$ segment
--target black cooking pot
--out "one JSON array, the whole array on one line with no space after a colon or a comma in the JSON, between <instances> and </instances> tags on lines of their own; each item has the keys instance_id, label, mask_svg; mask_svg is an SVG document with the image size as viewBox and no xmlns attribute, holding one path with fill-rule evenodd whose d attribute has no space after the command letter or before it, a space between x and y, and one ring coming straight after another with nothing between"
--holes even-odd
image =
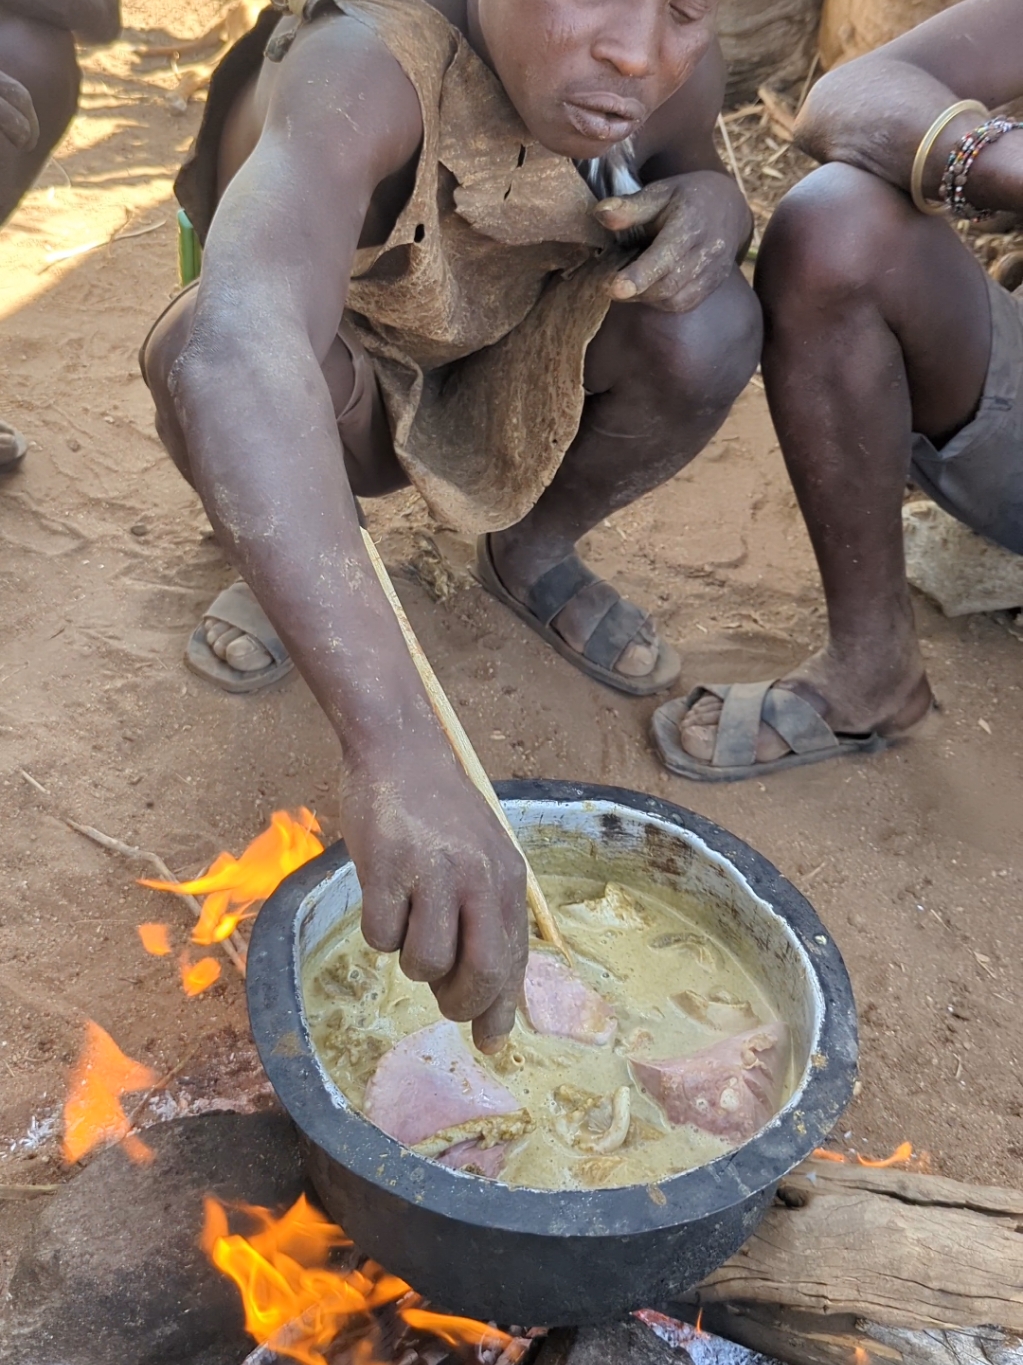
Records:
<instances>
[{"instance_id":1,"label":"black cooking pot","mask_svg":"<svg viewBox=\"0 0 1023 1365\"><path fill-rule=\"evenodd\" d=\"M779 1180L820 1144L848 1103L854 1081L857 1049L855 1010L850 982L839 951L807 900L758 853L708 820L668 803L630 791L557 782L508 782L497 789L529 857L543 871L580 871L591 862L595 875L651 890L683 887L696 893L718 935L770 985L793 1036L799 1084L787 1106L755 1137L714 1162L647 1186L556 1192L514 1188L442 1167L407 1150L353 1110L318 1062L309 1037L300 991L301 966L347 914L357 915L361 892L344 844L339 842L286 879L262 909L254 928L248 957L247 990L252 1033L271 1083L306 1140L309 1172L326 1208L361 1248L446 1311L508 1323L577 1325L615 1320L637 1307L662 1304L697 1284L747 1241L771 1201Z\"/></svg>"}]
</instances>

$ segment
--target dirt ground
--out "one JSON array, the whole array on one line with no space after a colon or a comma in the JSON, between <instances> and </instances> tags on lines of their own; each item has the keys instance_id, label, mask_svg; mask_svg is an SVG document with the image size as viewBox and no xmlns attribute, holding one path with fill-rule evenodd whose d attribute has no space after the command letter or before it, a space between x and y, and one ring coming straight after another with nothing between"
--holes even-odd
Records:
<instances>
[{"instance_id":1,"label":"dirt ground","mask_svg":"<svg viewBox=\"0 0 1023 1365\"><path fill-rule=\"evenodd\" d=\"M129 1054L163 1073L185 1062L176 1079L211 1097L248 1066L243 986L230 967L204 997L184 998L172 959L146 957L134 927L142 920L169 920L182 943L191 921L185 905L134 885L134 867L88 843L61 822L65 815L162 854L177 874L193 874L223 847L238 853L276 807L313 806L331 839L339 835L334 739L301 680L255 698L232 698L194 679L180 663L183 646L203 607L231 577L200 508L160 449L135 354L148 325L177 287L172 176L198 123L199 104L176 116L166 100L176 80L168 65L132 55L141 30L196 35L219 10L213 0L129 0L124 42L87 55L81 114L44 175L0 237L0 411L32 440L23 469L0 484L0 1003L0 1183L61 1179L55 1124L86 1016L99 1021ZM927 664L943 709L920 737L879 757L853 759L730 787L702 787L666 775L652 758L645 732L654 702L628 700L587 681L470 582L436 603L409 568L430 525L416 496L404 492L369 508L372 522L418 631L492 775L567 778L639 788L691 806L749 840L809 895L844 952L856 986L862 1025L862 1091L837 1134L840 1145L882 1155L907 1137L948 1175L984 1182L1023 1185L1023 629L992 617L946 620L922 598L916 604ZM756 380L709 451L666 488L599 528L585 546L592 565L657 612L667 635L684 651L685 679L749 680L779 673L823 638L819 580ZM120 232L120 239L68 259L53 257Z\"/></svg>"}]
</instances>

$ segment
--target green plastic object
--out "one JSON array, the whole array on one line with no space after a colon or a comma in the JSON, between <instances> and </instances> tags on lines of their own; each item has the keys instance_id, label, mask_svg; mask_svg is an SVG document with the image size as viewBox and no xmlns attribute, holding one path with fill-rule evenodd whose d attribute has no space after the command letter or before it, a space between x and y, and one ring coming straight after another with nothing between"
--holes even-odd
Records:
<instances>
[{"instance_id":1,"label":"green plastic object","mask_svg":"<svg viewBox=\"0 0 1023 1365\"><path fill-rule=\"evenodd\" d=\"M202 247L194 228L184 210L179 209L177 214L178 230L178 256L180 285L184 287L199 277L202 258Z\"/></svg>"}]
</instances>

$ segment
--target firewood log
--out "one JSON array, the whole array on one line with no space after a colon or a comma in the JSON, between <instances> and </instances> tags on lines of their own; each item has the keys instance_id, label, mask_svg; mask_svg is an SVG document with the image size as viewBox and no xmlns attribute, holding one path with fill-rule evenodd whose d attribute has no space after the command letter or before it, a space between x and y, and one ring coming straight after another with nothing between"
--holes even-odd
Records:
<instances>
[{"instance_id":1,"label":"firewood log","mask_svg":"<svg viewBox=\"0 0 1023 1365\"><path fill-rule=\"evenodd\" d=\"M782 1182L778 1199L749 1243L673 1310L691 1320L700 1306L706 1329L794 1365L1023 1365L1023 1191L969 1185L934 1176L810 1160Z\"/></svg>"}]
</instances>

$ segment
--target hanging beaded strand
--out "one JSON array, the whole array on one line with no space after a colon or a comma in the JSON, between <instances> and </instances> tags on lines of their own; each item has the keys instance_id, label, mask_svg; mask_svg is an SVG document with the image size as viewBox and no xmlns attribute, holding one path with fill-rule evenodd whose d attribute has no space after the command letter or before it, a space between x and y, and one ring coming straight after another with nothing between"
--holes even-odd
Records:
<instances>
[{"instance_id":1,"label":"hanging beaded strand","mask_svg":"<svg viewBox=\"0 0 1023 1365\"><path fill-rule=\"evenodd\" d=\"M981 222L993 216L995 210L978 210L967 201L966 190L969 175L980 153L1009 132L1023 129L1023 123L995 116L959 140L951 152L940 186L940 197L948 208L953 218L971 222Z\"/></svg>"}]
</instances>

